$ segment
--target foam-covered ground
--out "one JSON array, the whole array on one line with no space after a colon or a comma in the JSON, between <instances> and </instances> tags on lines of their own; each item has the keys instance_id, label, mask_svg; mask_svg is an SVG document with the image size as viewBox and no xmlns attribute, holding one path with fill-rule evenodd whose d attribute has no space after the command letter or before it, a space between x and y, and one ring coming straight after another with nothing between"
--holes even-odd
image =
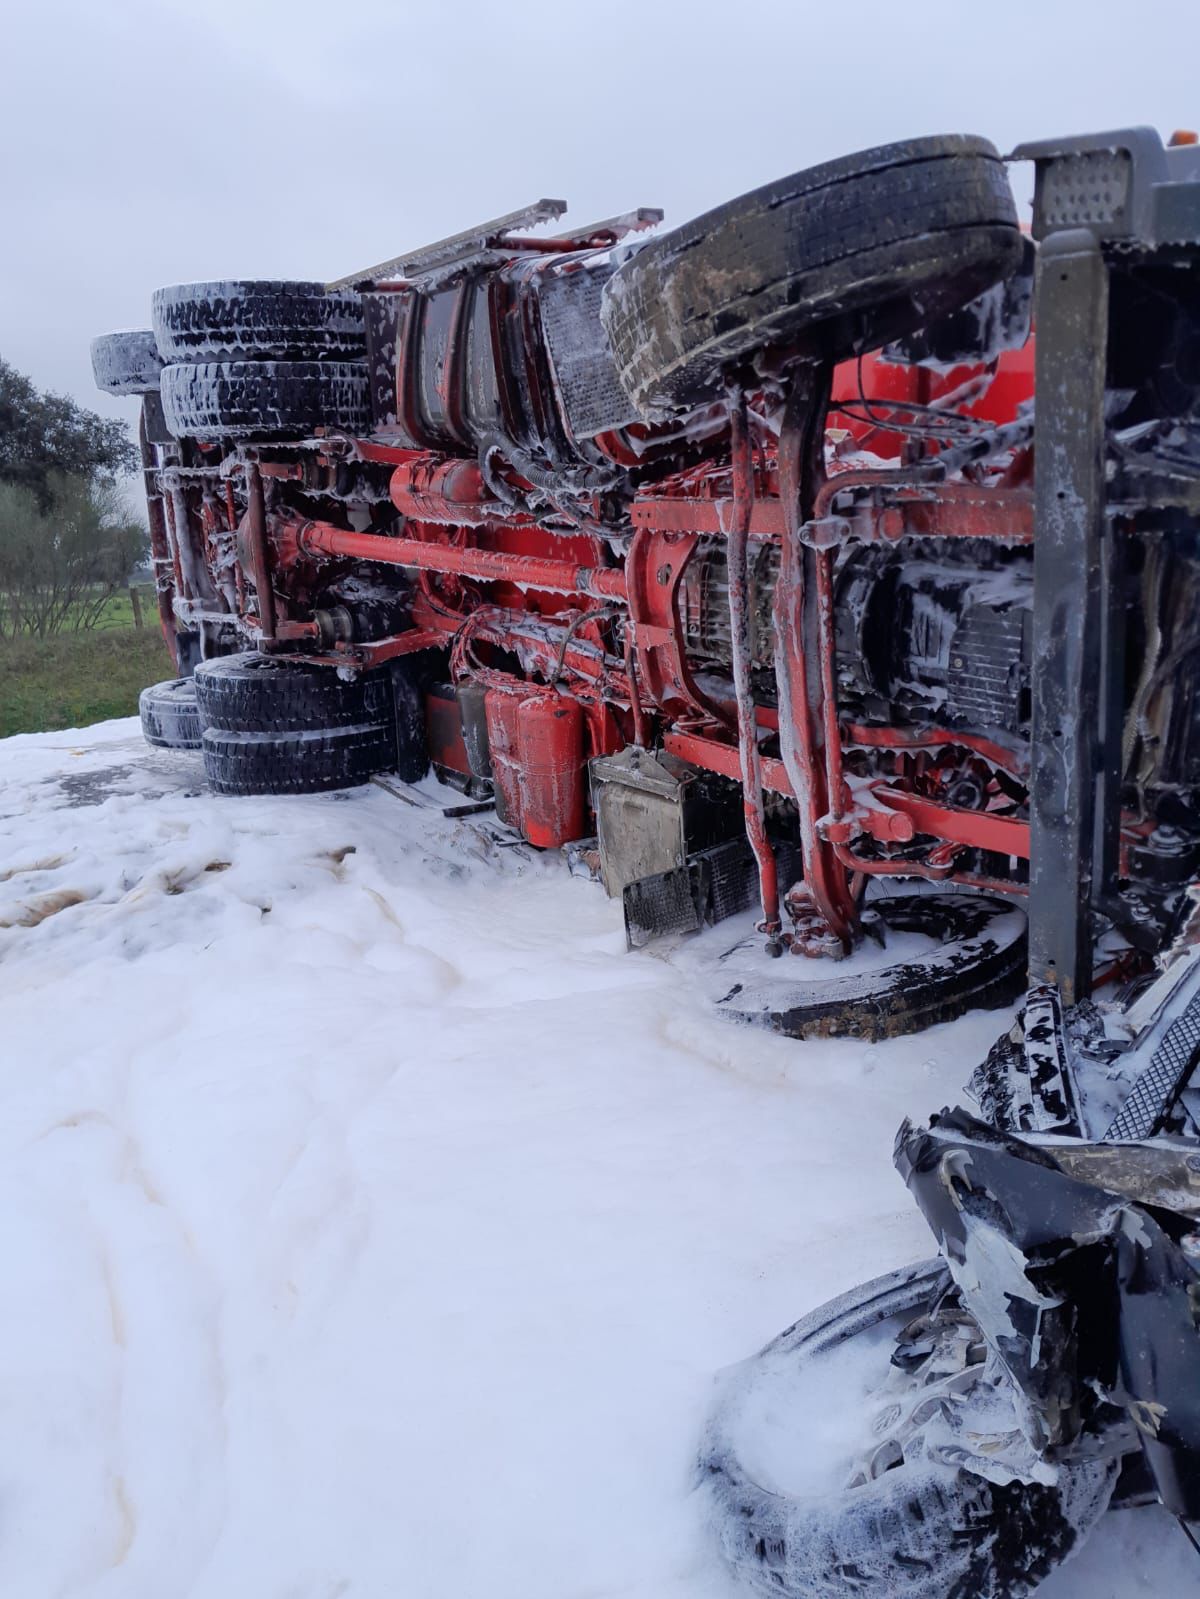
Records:
<instances>
[{"instance_id":1,"label":"foam-covered ground","mask_svg":"<svg viewBox=\"0 0 1200 1599\"><path fill-rule=\"evenodd\" d=\"M655 953L626 954L618 909L596 888L439 812L457 797L425 786L421 808L375 788L305 800L224 800L203 793L194 759L148 752L133 721L0 743L0 1210L5 1310L0 1322L0 1593L191 1598L730 1599L691 1494L691 1465L715 1370L751 1352L807 1308L863 1278L930 1252L928 1235L889 1161L898 1121L951 1101L1004 1020L990 1013L886 1045L798 1044L724 1023L697 1003L686 969ZM1043 1587L1048 1599L1108 1599L1194 1591L1196 1559L1161 1512L1112 1515L1077 1561Z\"/></svg>"}]
</instances>

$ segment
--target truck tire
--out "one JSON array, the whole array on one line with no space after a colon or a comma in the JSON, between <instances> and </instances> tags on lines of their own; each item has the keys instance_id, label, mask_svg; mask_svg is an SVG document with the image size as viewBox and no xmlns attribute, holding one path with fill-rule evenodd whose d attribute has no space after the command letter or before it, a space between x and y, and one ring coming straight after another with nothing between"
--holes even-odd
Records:
<instances>
[{"instance_id":1,"label":"truck tire","mask_svg":"<svg viewBox=\"0 0 1200 1599\"><path fill-rule=\"evenodd\" d=\"M912 1033L979 1008L991 1008L1011 1002L1024 990L1026 966L1026 921L1023 911L1001 897L974 893L930 893L877 899L868 903L890 932L923 934L936 941L930 952L848 976L792 976L790 967L808 968L808 961L791 959L787 968L776 962L757 962L761 975L734 982L719 975L717 1009L738 1020L764 1026L793 1038L848 1037L875 1040Z\"/></svg>"},{"instance_id":2,"label":"truck tire","mask_svg":"<svg viewBox=\"0 0 1200 1599\"><path fill-rule=\"evenodd\" d=\"M244 361L170 365L163 369L161 385L165 422L173 437L206 440L243 437L275 438L309 434L317 427L364 432L370 423L369 390L367 363L339 362Z\"/></svg>"},{"instance_id":3,"label":"truck tire","mask_svg":"<svg viewBox=\"0 0 1200 1599\"><path fill-rule=\"evenodd\" d=\"M362 301L358 293L326 290L324 284L308 282L233 280L168 286L155 291L152 300L152 322L159 351L166 363L264 359L301 360L365 358Z\"/></svg>"},{"instance_id":4,"label":"truck tire","mask_svg":"<svg viewBox=\"0 0 1200 1599\"><path fill-rule=\"evenodd\" d=\"M377 725L390 728L393 720L391 678L386 668L363 672L351 678L340 677L336 668L253 652L213 658L199 664L195 674L196 696L204 726L232 733L279 734Z\"/></svg>"},{"instance_id":5,"label":"truck tire","mask_svg":"<svg viewBox=\"0 0 1200 1599\"><path fill-rule=\"evenodd\" d=\"M307 794L364 785L374 773L391 768L395 762L395 743L390 725L364 725L285 732L236 732L207 726L203 732L202 749L206 776L213 792L228 795L262 795Z\"/></svg>"},{"instance_id":6,"label":"truck tire","mask_svg":"<svg viewBox=\"0 0 1200 1599\"><path fill-rule=\"evenodd\" d=\"M865 1599L903 1594L904 1599L1022 1599L1073 1552L1106 1508L1119 1470L1116 1459L1064 1462L1054 1486L1014 1480L1004 1486L916 1450L877 1474L848 1487L849 1473L830 1460L829 1484L818 1491L806 1469L803 1493L788 1492L771 1473L771 1453L754 1458L757 1418L767 1411L784 1438L794 1415L797 1434L803 1433L809 1417L789 1393L820 1391L831 1412L860 1402L844 1372L873 1373L876 1356L882 1382L894 1344L887 1323L900 1326L938 1300L950 1282L943 1262L935 1260L876 1279L824 1305L775 1339L760 1354L724 1373L701 1450L700 1469L721 1553L734 1572L756 1591L781 1599ZM864 1349L864 1365L829 1360L855 1339L872 1339L874 1352ZM805 1372L821 1386L802 1389ZM1020 1426L1014 1397L1013 1428Z\"/></svg>"},{"instance_id":7,"label":"truck tire","mask_svg":"<svg viewBox=\"0 0 1200 1599\"><path fill-rule=\"evenodd\" d=\"M163 362L158 350L154 334L147 329L115 332L99 336L91 341L91 356L94 378L98 388L111 394L123 396L153 393L159 389Z\"/></svg>"},{"instance_id":8,"label":"truck tire","mask_svg":"<svg viewBox=\"0 0 1200 1599\"><path fill-rule=\"evenodd\" d=\"M200 749L202 728L194 678L189 677L161 682L143 689L139 697L139 710L143 735L148 743L156 747L175 749Z\"/></svg>"},{"instance_id":9,"label":"truck tire","mask_svg":"<svg viewBox=\"0 0 1200 1599\"><path fill-rule=\"evenodd\" d=\"M602 315L623 386L644 417L663 416L714 397L729 372L764 348L810 338L814 354L832 361L884 343L963 305L1019 267L1022 239L1006 171L994 146L984 139L956 135L904 141L835 160L767 185L648 243L619 268L605 288Z\"/></svg>"}]
</instances>

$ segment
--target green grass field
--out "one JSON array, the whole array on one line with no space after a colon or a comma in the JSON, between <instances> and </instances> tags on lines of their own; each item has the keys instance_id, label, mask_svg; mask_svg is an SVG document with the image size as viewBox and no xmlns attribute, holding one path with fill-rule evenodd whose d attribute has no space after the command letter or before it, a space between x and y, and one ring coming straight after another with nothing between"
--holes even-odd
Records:
<instances>
[{"instance_id":1,"label":"green grass field","mask_svg":"<svg viewBox=\"0 0 1200 1599\"><path fill-rule=\"evenodd\" d=\"M161 634L153 590L144 587L140 591L144 626L134 627L130 598L125 593L111 600L95 629L78 633L68 632L43 640L31 638L0 639L0 736L88 725L101 720L136 714L139 691L148 684L172 676L173 667Z\"/></svg>"}]
</instances>

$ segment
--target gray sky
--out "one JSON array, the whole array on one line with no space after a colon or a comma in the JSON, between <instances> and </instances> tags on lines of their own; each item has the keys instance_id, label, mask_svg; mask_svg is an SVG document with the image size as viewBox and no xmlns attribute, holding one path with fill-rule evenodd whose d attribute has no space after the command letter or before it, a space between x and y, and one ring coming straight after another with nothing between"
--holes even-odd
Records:
<instances>
[{"instance_id":1,"label":"gray sky","mask_svg":"<svg viewBox=\"0 0 1200 1599\"><path fill-rule=\"evenodd\" d=\"M579 222L645 204L665 207L668 226L771 178L857 148L926 132L977 131L1006 149L1019 139L1145 122L1164 130L1200 125L1200 0L1014 0L991 5L762 0L749 3L661 0L428 0L327 0L21 0L6 12L0 68L0 144L6 225L0 236L0 353L41 385L69 393L105 414L135 417L135 404L98 394L91 380L87 341L99 331L148 325L150 291L162 283L234 276L330 278L546 195L566 198Z\"/></svg>"}]
</instances>

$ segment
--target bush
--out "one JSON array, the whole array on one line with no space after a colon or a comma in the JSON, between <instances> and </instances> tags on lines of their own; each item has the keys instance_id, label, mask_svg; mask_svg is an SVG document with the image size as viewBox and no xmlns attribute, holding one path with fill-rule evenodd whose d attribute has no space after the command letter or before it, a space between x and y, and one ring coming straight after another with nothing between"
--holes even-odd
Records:
<instances>
[{"instance_id":1,"label":"bush","mask_svg":"<svg viewBox=\"0 0 1200 1599\"><path fill-rule=\"evenodd\" d=\"M45 503L34 489L19 484L0 482L0 636L25 634L41 638L65 631L91 630L114 593L128 585L131 573L147 554L147 530L131 519L112 478L96 474L92 478L54 474L47 478Z\"/></svg>"}]
</instances>

